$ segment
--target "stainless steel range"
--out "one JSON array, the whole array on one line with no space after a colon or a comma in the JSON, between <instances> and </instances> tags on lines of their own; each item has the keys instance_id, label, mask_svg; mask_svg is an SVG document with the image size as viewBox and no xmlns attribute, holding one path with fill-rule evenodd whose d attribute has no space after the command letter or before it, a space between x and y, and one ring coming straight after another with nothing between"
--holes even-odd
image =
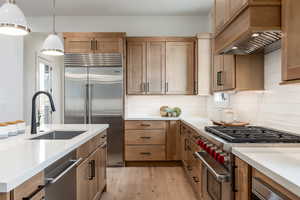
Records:
<instances>
[{"instance_id":1,"label":"stainless steel range","mask_svg":"<svg viewBox=\"0 0 300 200\"><path fill-rule=\"evenodd\" d=\"M233 200L235 191L234 178L235 174L234 171L235 167L234 160L234 156L228 148L224 148L225 145L238 143L241 144L253 144L257 145L260 144L264 145L270 143L274 144L279 143L300 143L300 136L285 132L258 126L230 127L216 126L209 126L204 129L212 135L202 135L198 137L197 143L199 146L200 151L195 153L195 154L202 164L204 169L202 173L204 186L203 189L205 199L210 200Z\"/></svg>"}]
</instances>

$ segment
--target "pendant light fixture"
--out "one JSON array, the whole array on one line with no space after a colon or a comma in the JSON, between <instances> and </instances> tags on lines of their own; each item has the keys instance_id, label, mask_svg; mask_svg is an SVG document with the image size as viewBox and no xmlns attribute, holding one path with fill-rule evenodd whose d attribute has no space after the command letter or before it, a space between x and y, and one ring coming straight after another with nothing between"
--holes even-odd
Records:
<instances>
[{"instance_id":1,"label":"pendant light fixture","mask_svg":"<svg viewBox=\"0 0 300 200\"><path fill-rule=\"evenodd\" d=\"M48 36L44 42L41 52L45 55L56 56L60 56L64 55L64 46L60 38L56 32L55 29L55 21L56 23L55 14L55 0L53 0L53 32Z\"/></svg>"},{"instance_id":2,"label":"pendant light fixture","mask_svg":"<svg viewBox=\"0 0 300 200\"><path fill-rule=\"evenodd\" d=\"M3 4L0 8L0 34L18 36L22 36L26 35L30 32L30 28L29 28L24 15L20 8L17 6L15 0L7 0L7 2Z\"/></svg>"}]
</instances>

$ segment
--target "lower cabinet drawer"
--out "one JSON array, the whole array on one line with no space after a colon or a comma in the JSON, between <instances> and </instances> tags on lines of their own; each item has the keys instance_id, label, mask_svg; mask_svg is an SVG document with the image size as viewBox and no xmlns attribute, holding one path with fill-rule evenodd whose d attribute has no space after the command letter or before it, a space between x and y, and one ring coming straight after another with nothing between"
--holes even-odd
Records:
<instances>
[{"instance_id":1,"label":"lower cabinet drawer","mask_svg":"<svg viewBox=\"0 0 300 200\"><path fill-rule=\"evenodd\" d=\"M135 146L127 145L125 148L125 157L126 161L159 161L164 160L166 159L165 146L163 145L150 145L138 146L140 145Z\"/></svg>"},{"instance_id":2,"label":"lower cabinet drawer","mask_svg":"<svg viewBox=\"0 0 300 200\"><path fill-rule=\"evenodd\" d=\"M139 144L141 145L148 144L161 145L165 145L166 135L164 130L127 130L125 133L125 144L129 145L131 144L135 145Z\"/></svg>"},{"instance_id":3,"label":"lower cabinet drawer","mask_svg":"<svg viewBox=\"0 0 300 200\"><path fill-rule=\"evenodd\" d=\"M34 176L16 188L11 192L11 199L16 200L22 200L27 198L30 199L35 200L39 200L44 199L45 195L45 193L44 189L39 188L42 187L44 184L44 174L45 173L41 172L40 173Z\"/></svg>"},{"instance_id":4,"label":"lower cabinet drawer","mask_svg":"<svg viewBox=\"0 0 300 200\"><path fill-rule=\"evenodd\" d=\"M164 121L151 121L145 120L147 121L125 121L125 130L137 130L154 129L166 129L166 122Z\"/></svg>"}]
</instances>

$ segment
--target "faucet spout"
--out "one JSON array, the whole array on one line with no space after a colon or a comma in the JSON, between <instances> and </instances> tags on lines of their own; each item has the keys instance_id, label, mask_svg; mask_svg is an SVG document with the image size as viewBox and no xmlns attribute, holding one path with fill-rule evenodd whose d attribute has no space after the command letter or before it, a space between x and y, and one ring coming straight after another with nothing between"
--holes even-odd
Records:
<instances>
[{"instance_id":1,"label":"faucet spout","mask_svg":"<svg viewBox=\"0 0 300 200\"><path fill-rule=\"evenodd\" d=\"M37 132L36 114L36 100L39 95L43 94L47 96L48 96L50 103L52 111L54 112L56 111L53 99L51 94L47 92L43 91L39 91L35 93L32 99L32 107L31 124L31 134L36 134Z\"/></svg>"}]
</instances>

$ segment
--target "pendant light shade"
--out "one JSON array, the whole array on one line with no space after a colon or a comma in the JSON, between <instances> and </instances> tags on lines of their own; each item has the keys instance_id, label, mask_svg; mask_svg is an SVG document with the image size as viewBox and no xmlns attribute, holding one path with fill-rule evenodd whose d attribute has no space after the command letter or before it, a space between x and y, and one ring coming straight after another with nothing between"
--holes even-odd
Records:
<instances>
[{"instance_id":1,"label":"pendant light shade","mask_svg":"<svg viewBox=\"0 0 300 200\"><path fill-rule=\"evenodd\" d=\"M29 28L24 15L20 8L16 5L14 1L9 1L5 3L0 7L0 34L10 35L17 36L22 36L27 34L30 32L30 28Z\"/></svg>"},{"instance_id":2,"label":"pendant light shade","mask_svg":"<svg viewBox=\"0 0 300 200\"><path fill-rule=\"evenodd\" d=\"M55 56L59 56L64 55L64 47L62 42L59 36L55 33L53 33L48 36L44 42L41 52L46 55Z\"/></svg>"},{"instance_id":3,"label":"pendant light shade","mask_svg":"<svg viewBox=\"0 0 300 200\"><path fill-rule=\"evenodd\" d=\"M55 0L53 0L53 33L49 35L48 36L44 42L41 52L42 53L45 55L56 56L60 56L64 55L64 46L62 41L55 31Z\"/></svg>"}]
</instances>

